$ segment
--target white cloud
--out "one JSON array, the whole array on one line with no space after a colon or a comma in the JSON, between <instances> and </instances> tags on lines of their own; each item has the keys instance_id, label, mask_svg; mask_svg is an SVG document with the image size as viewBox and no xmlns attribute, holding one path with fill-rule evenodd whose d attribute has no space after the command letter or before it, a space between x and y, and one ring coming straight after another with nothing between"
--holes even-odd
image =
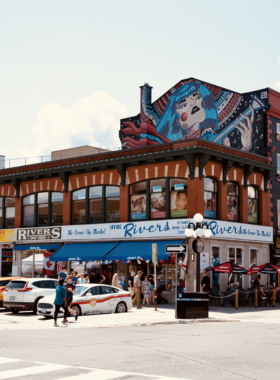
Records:
<instances>
[{"instance_id":1,"label":"white cloud","mask_svg":"<svg viewBox=\"0 0 280 380\"><path fill-rule=\"evenodd\" d=\"M51 151L86 145L111 148L120 146L118 134L120 123L120 119L127 116L127 111L124 105L112 97L106 91L100 91L92 94L88 97L75 102L71 108L63 108L60 104L56 103L46 104L38 113L36 117L37 121L32 131L33 148L23 148L21 152L23 156L49 155Z\"/></svg>"},{"instance_id":2,"label":"white cloud","mask_svg":"<svg viewBox=\"0 0 280 380\"><path fill-rule=\"evenodd\" d=\"M276 89L280 90L280 81L279 81L274 84L276 88Z\"/></svg>"},{"instance_id":3,"label":"white cloud","mask_svg":"<svg viewBox=\"0 0 280 380\"><path fill-rule=\"evenodd\" d=\"M280 56L277 56L277 61L279 64L280 66Z\"/></svg>"}]
</instances>

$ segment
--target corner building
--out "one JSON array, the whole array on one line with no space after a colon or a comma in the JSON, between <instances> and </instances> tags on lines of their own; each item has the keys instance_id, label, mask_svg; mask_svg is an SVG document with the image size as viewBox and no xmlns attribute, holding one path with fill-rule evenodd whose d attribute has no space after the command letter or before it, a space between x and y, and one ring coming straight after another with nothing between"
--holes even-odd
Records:
<instances>
[{"instance_id":1,"label":"corner building","mask_svg":"<svg viewBox=\"0 0 280 380\"><path fill-rule=\"evenodd\" d=\"M155 102L151 104L151 87L147 85L141 87L141 107L139 115L121 121L120 136L123 148L119 151L110 151L3 170L0 171L0 191L4 204L7 197L13 198L15 206L14 221L13 273L21 276L24 260L32 256L32 276L35 272L35 256L46 250L52 253L58 262L71 261L102 261L112 275L116 270L126 283L130 271L141 269L146 273L153 273L151 244L157 241L160 261L156 272L167 285L166 297L173 301L176 274L173 254L166 258L165 245L186 243L188 247L187 277L186 284L188 290L195 290L195 275L196 257L192 250L192 238L185 239L184 230L197 212L201 213L213 232L212 238L204 239L204 252L201 256L201 269L211 265L230 260L246 267L270 261L270 254L274 237L269 206L271 201L272 177L277 170L269 158L270 151L266 145L267 114L270 108L267 89L248 94L238 94L191 78L180 82ZM250 287L251 277L229 278L226 274L210 278L213 286L225 292L229 281L239 281L242 287ZM3 219L2 228L7 224Z\"/></svg>"}]
</instances>

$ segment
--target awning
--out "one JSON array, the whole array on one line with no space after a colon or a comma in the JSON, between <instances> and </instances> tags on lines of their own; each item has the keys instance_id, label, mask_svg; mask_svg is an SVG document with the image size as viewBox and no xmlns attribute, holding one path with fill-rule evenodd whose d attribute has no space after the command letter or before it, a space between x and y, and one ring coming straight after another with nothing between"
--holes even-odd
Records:
<instances>
[{"instance_id":1,"label":"awning","mask_svg":"<svg viewBox=\"0 0 280 380\"><path fill-rule=\"evenodd\" d=\"M52 250L56 249L60 249L60 244L34 244L32 245L15 245L13 249L16 251L33 250L45 250L52 249Z\"/></svg>"},{"instance_id":2,"label":"awning","mask_svg":"<svg viewBox=\"0 0 280 380\"><path fill-rule=\"evenodd\" d=\"M169 256L165 251L165 246L167 245L182 244L184 240L159 240L161 241L153 240L147 241L132 241L122 242L110 253L105 257L105 261L117 260L119 261L136 260L140 259L144 260L152 260L152 244L156 243L158 248L158 260L167 260Z\"/></svg>"},{"instance_id":3,"label":"awning","mask_svg":"<svg viewBox=\"0 0 280 380\"><path fill-rule=\"evenodd\" d=\"M51 256L50 260L53 261L102 261L104 256L113 250L119 243L117 242L106 242L100 243L73 243L65 244L61 249Z\"/></svg>"}]
</instances>

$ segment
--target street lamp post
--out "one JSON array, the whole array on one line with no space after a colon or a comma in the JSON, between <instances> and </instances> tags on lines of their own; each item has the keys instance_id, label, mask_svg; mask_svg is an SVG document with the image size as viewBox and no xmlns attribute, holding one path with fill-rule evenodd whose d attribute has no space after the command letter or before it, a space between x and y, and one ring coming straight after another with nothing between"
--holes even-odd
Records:
<instances>
[{"instance_id":1,"label":"street lamp post","mask_svg":"<svg viewBox=\"0 0 280 380\"><path fill-rule=\"evenodd\" d=\"M186 228L185 233L186 237L192 237L196 238L193 243L193 249L196 254L196 292L200 292L200 253L203 252L204 246L203 242L200 238L204 237L208 238L211 237L212 233L209 227L209 224L205 222L203 224L203 215L202 215L198 213L194 215L194 223L190 222L188 225L188 228Z\"/></svg>"}]
</instances>

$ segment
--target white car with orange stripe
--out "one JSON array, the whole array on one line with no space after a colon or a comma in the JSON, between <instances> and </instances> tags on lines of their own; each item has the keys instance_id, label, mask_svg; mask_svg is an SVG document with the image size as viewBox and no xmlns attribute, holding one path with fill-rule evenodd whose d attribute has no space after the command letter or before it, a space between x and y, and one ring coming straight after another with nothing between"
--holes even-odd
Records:
<instances>
[{"instance_id":1,"label":"white car with orange stripe","mask_svg":"<svg viewBox=\"0 0 280 380\"><path fill-rule=\"evenodd\" d=\"M108 313L119 313L126 312L132 309L132 301L130 292L122 290L112 286L100 284L85 284L76 286L76 293L73 297L73 301L71 304L71 308L79 315L99 314ZM37 306L37 314L47 317L53 317L55 309L54 303L54 296L48 296L40 300ZM61 307L59 314L59 316L63 316L63 310Z\"/></svg>"}]
</instances>

